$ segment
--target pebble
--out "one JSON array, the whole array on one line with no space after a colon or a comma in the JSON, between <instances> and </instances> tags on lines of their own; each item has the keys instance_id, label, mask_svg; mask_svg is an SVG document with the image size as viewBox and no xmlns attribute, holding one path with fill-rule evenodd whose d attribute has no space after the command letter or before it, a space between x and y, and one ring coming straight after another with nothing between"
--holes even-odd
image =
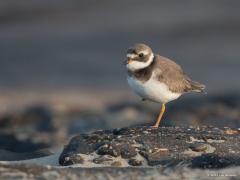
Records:
<instances>
[{"instance_id":1,"label":"pebble","mask_svg":"<svg viewBox=\"0 0 240 180\"><path fill-rule=\"evenodd\" d=\"M121 167L122 165L121 161L115 161L110 165L116 167Z\"/></svg>"},{"instance_id":2,"label":"pebble","mask_svg":"<svg viewBox=\"0 0 240 180\"><path fill-rule=\"evenodd\" d=\"M135 166L140 166L144 163L142 162L144 161L135 159L130 159L128 163L130 164L128 165Z\"/></svg>"},{"instance_id":3,"label":"pebble","mask_svg":"<svg viewBox=\"0 0 240 180\"><path fill-rule=\"evenodd\" d=\"M191 151L201 152L206 151L208 147L206 144L200 143L197 143L193 144L189 147L193 150Z\"/></svg>"}]
</instances>

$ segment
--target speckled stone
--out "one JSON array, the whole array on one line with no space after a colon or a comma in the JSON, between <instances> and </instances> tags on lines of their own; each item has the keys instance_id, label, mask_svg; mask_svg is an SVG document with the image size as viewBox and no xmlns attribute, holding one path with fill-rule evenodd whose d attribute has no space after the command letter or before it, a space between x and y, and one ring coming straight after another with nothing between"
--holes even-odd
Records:
<instances>
[{"instance_id":1,"label":"speckled stone","mask_svg":"<svg viewBox=\"0 0 240 180\"><path fill-rule=\"evenodd\" d=\"M66 166L76 164L83 164L84 163L84 159L79 155L77 154L73 154L69 156L66 156L64 160L62 162L64 163L61 165Z\"/></svg>"},{"instance_id":2,"label":"speckled stone","mask_svg":"<svg viewBox=\"0 0 240 180\"><path fill-rule=\"evenodd\" d=\"M101 156L93 159L93 162L97 164L108 164L113 161L113 158L110 156L109 156L103 155L105 156Z\"/></svg>"},{"instance_id":3,"label":"speckled stone","mask_svg":"<svg viewBox=\"0 0 240 180\"><path fill-rule=\"evenodd\" d=\"M134 159L130 159L128 163L130 164L128 165L135 166L140 166L144 163L143 162L142 160Z\"/></svg>"},{"instance_id":4,"label":"speckled stone","mask_svg":"<svg viewBox=\"0 0 240 180\"><path fill-rule=\"evenodd\" d=\"M199 152L203 152L207 150L208 146L206 144L202 143L195 143L197 144L193 144L189 147L194 151Z\"/></svg>"}]
</instances>

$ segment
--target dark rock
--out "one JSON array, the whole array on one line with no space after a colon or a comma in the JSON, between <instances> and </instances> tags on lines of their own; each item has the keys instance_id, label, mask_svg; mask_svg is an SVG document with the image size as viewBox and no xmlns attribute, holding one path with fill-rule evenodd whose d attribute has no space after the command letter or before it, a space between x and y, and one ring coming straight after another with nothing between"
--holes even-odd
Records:
<instances>
[{"instance_id":1,"label":"dark rock","mask_svg":"<svg viewBox=\"0 0 240 180\"><path fill-rule=\"evenodd\" d=\"M31 159L36 158L47 156L51 155L52 154L50 151L43 149L45 150L41 150L33 152L27 152L21 153L13 152L2 149L0 149L0 161L15 161Z\"/></svg>"},{"instance_id":2,"label":"dark rock","mask_svg":"<svg viewBox=\"0 0 240 180\"><path fill-rule=\"evenodd\" d=\"M207 165L218 168L234 165L238 165L240 161L237 163L233 161L233 156L229 154L233 154L240 157L240 151L239 134L227 134L224 129L220 129L211 127L187 128L173 127L163 127L159 128L145 127L138 127L134 128L123 128L111 131L98 131L94 133L76 136L70 142L64 149L59 159L60 165L67 165L70 163L66 163L66 157L74 158L73 155L82 154L93 156L94 158L93 163L115 165L113 162L121 162L121 166L125 166L125 162L127 161L129 165L136 166L143 164L142 159L146 159L148 165L153 166L161 165L166 166L175 166L178 164L185 164L185 166L195 167L199 167L201 168ZM77 162L77 160L71 159L71 164ZM127 159L125 160L119 161L119 158ZM98 153L99 157L94 157L94 156ZM207 159L208 156L213 158ZM110 159L105 157L111 157Z\"/></svg>"},{"instance_id":3,"label":"dark rock","mask_svg":"<svg viewBox=\"0 0 240 180\"><path fill-rule=\"evenodd\" d=\"M23 129L26 131L31 131L33 128L35 131L42 132L47 132L54 131L55 129L53 124L52 121L53 116L51 111L48 107L42 106L32 106L34 107L27 108L24 112L12 114L10 114L3 116L0 120L0 128L21 128L23 131Z\"/></svg>"},{"instance_id":4,"label":"dark rock","mask_svg":"<svg viewBox=\"0 0 240 180\"><path fill-rule=\"evenodd\" d=\"M105 144L99 148L97 152L97 154L102 155L108 155L116 157L120 155L121 151L120 150L117 146L109 144Z\"/></svg>"},{"instance_id":5,"label":"dark rock","mask_svg":"<svg viewBox=\"0 0 240 180\"><path fill-rule=\"evenodd\" d=\"M75 164L82 164L84 163L84 159L80 156L82 155L76 154L71 154L73 155L69 155L61 158L64 158L61 162L63 166L67 166Z\"/></svg>"},{"instance_id":6,"label":"dark rock","mask_svg":"<svg viewBox=\"0 0 240 180\"><path fill-rule=\"evenodd\" d=\"M134 159L130 159L128 163L130 164L128 165L135 166L139 166L143 165L143 161L142 160Z\"/></svg>"},{"instance_id":7,"label":"dark rock","mask_svg":"<svg viewBox=\"0 0 240 180\"><path fill-rule=\"evenodd\" d=\"M17 152L21 153L26 152L33 152L38 150L41 149L49 147L49 145L44 143L36 143L31 141L31 139L20 140L15 137L14 135L4 134L0 134L0 149L4 149L13 152Z\"/></svg>"},{"instance_id":8,"label":"dark rock","mask_svg":"<svg viewBox=\"0 0 240 180\"><path fill-rule=\"evenodd\" d=\"M42 149L54 147L60 143L59 139L64 139L62 134L58 133L55 126L53 114L51 108L44 106L39 105L37 106L33 106L26 109L22 111L13 111L13 113L3 114L0 118L0 148L8 151L16 153L20 153L22 155L13 156L11 157L16 157L15 161L16 160L22 159L26 159L22 156L25 152L27 157L32 157L28 155ZM9 160L15 160L13 158L9 158Z\"/></svg>"},{"instance_id":9,"label":"dark rock","mask_svg":"<svg viewBox=\"0 0 240 180\"><path fill-rule=\"evenodd\" d=\"M121 150L121 157L127 159L131 158L137 155L137 153L134 147L133 147L129 144L124 144L121 148L120 146Z\"/></svg>"},{"instance_id":10,"label":"dark rock","mask_svg":"<svg viewBox=\"0 0 240 180\"><path fill-rule=\"evenodd\" d=\"M219 154L203 154L203 155L196 157L192 160L192 163L191 167L196 168L206 168L211 169L222 168L230 166L240 166L240 157L238 153L238 155L234 154L227 154L223 155Z\"/></svg>"},{"instance_id":11,"label":"dark rock","mask_svg":"<svg viewBox=\"0 0 240 180\"><path fill-rule=\"evenodd\" d=\"M55 130L53 125L52 122L52 117L53 119L52 113L50 109L44 106L36 106L29 109L22 115L22 119L24 120L26 124L29 124L29 122L36 124L36 130L41 132L42 131L48 132L51 131Z\"/></svg>"},{"instance_id":12,"label":"dark rock","mask_svg":"<svg viewBox=\"0 0 240 180\"><path fill-rule=\"evenodd\" d=\"M137 155L137 153L135 149L135 147L131 146L135 143L133 143L131 138L126 138L123 136L122 138L122 133L118 132L121 134L117 135L113 133L117 132L114 130L112 131L107 131L107 133L112 133L107 136L101 135L102 139L102 142L106 142L97 150L97 154L104 155L110 155L116 157L121 155L122 158L129 158ZM88 137L91 139L91 136Z\"/></svg>"},{"instance_id":13,"label":"dark rock","mask_svg":"<svg viewBox=\"0 0 240 180\"><path fill-rule=\"evenodd\" d=\"M124 142L114 141L114 142L106 144L105 144L98 149L97 154L102 155L110 155L116 157L121 155L122 158L126 158L127 159L133 157L137 155L137 153L134 147L127 143L129 142Z\"/></svg>"},{"instance_id":14,"label":"dark rock","mask_svg":"<svg viewBox=\"0 0 240 180\"><path fill-rule=\"evenodd\" d=\"M66 146L63 151L61 155L60 154L59 162L61 165L65 165L74 164L74 163L79 161L79 159L75 160L73 159L76 157L78 158L78 156L74 156L76 154L89 154L93 152L100 146L101 146L102 143L96 142L96 139L94 138L89 138L88 140L88 136L84 135L80 135L75 137L70 141L70 145ZM99 136L99 140L101 139Z\"/></svg>"}]
</instances>

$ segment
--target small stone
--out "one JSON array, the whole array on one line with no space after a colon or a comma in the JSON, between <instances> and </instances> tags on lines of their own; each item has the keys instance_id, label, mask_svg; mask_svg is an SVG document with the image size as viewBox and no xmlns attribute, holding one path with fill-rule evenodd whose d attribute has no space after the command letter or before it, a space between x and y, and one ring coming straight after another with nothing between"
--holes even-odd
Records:
<instances>
[{"instance_id":1,"label":"small stone","mask_svg":"<svg viewBox=\"0 0 240 180\"><path fill-rule=\"evenodd\" d=\"M156 158L160 156L164 156L169 154L169 151L164 149L163 151L160 149L157 150L149 155L152 157L156 157Z\"/></svg>"},{"instance_id":2,"label":"small stone","mask_svg":"<svg viewBox=\"0 0 240 180\"><path fill-rule=\"evenodd\" d=\"M116 142L116 141L112 143L106 145L106 144L102 146L97 150L97 154L102 155L109 155L115 157L120 156L120 154L122 158L128 159L137 155L137 153L134 147L133 148L130 144L123 141L124 142Z\"/></svg>"},{"instance_id":3,"label":"small stone","mask_svg":"<svg viewBox=\"0 0 240 180\"><path fill-rule=\"evenodd\" d=\"M130 159L128 163L130 164L128 165L135 166L140 166L144 163L142 162L144 161L135 159Z\"/></svg>"},{"instance_id":4,"label":"small stone","mask_svg":"<svg viewBox=\"0 0 240 180\"><path fill-rule=\"evenodd\" d=\"M94 159L93 160L94 163L97 164L108 164L113 161L113 158L110 156L102 156L98 157Z\"/></svg>"},{"instance_id":5,"label":"small stone","mask_svg":"<svg viewBox=\"0 0 240 180\"><path fill-rule=\"evenodd\" d=\"M137 155L136 149L130 145L129 144L125 144L125 145L121 147L121 154L122 158L127 159L131 158Z\"/></svg>"},{"instance_id":6,"label":"small stone","mask_svg":"<svg viewBox=\"0 0 240 180\"><path fill-rule=\"evenodd\" d=\"M240 134L240 131L238 130L227 129L225 132L225 134L232 135L236 134Z\"/></svg>"},{"instance_id":7,"label":"small stone","mask_svg":"<svg viewBox=\"0 0 240 180\"><path fill-rule=\"evenodd\" d=\"M192 145L191 144L190 148L192 151L201 152L203 152L207 150L208 149L208 145L207 145L203 143L197 143Z\"/></svg>"},{"instance_id":8,"label":"small stone","mask_svg":"<svg viewBox=\"0 0 240 180\"><path fill-rule=\"evenodd\" d=\"M164 152L168 153L170 151L166 148L161 148L156 151ZM154 152L156 152L155 150Z\"/></svg>"},{"instance_id":9,"label":"small stone","mask_svg":"<svg viewBox=\"0 0 240 180\"><path fill-rule=\"evenodd\" d=\"M148 153L147 156L148 164L151 166L162 164L165 164L171 160L171 158L169 152L169 151L164 148L164 150L159 149L152 153Z\"/></svg>"},{"instance_id":10,"label":"small stone","mask_svg":"<svg viewBox=\"0 0 240 180\"><path fill-rule=\"evenodd\" d=\"M148 156L148 153L146 151L142 150L141 151L140 149L139 154L145 158L149 157Z\"/></svg>"},{"instance_id":11,"label":"small stone","mask_svg":"<svg viewBox=\"0 0 240 180\"><path fill-rule=\"evenodd\" d=\"M112 166L119 167L123 166L122 165L121 161L115 161L110 165Z\"/></svg>"},{"instance_id":12,"label":"small stone","mask_svg":"<svg viewBox=\"0 0 240 180\"><path fill-rule=\"evenodd\" d=\"M84 163L84 159L79 155L77 154L73 154L73 155L65 157L63 160L62 158L61 165L66 166L76 164L83 164Z\"/></svg>"},{"instance_id":13,"label":"small stone","mask_svg":"<svg viewBox=\"0 0 240 180\"><path fill-rule=\"evenodd\" d=\"M106 145L101 146L97 151L97 154L102 155L110 155L116 157L120 155L120 149L116 148L109 148L112 146L108 145L104 144Z\"/></svg>"}]
</instances>

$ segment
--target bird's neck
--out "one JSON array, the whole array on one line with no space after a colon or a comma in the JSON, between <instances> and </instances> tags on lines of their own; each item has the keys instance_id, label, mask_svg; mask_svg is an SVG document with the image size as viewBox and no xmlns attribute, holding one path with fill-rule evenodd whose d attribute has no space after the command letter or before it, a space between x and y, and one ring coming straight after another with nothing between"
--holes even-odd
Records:
<instances>
[{"instance_id":1,"label":"bird's neck","mask_svg":"<svg viewBox=\"0 0 240 180\"><path fill-rule=\"evenodd\" d=\"M155 66L156 61L155 56L151 61L151 62L147 67L133 71L128 70L128 74L131 78L132 77L136 78L142 81L144 81L148 80L151 76L153 72L154 64Z\"/></svg>"}]
</instances>

